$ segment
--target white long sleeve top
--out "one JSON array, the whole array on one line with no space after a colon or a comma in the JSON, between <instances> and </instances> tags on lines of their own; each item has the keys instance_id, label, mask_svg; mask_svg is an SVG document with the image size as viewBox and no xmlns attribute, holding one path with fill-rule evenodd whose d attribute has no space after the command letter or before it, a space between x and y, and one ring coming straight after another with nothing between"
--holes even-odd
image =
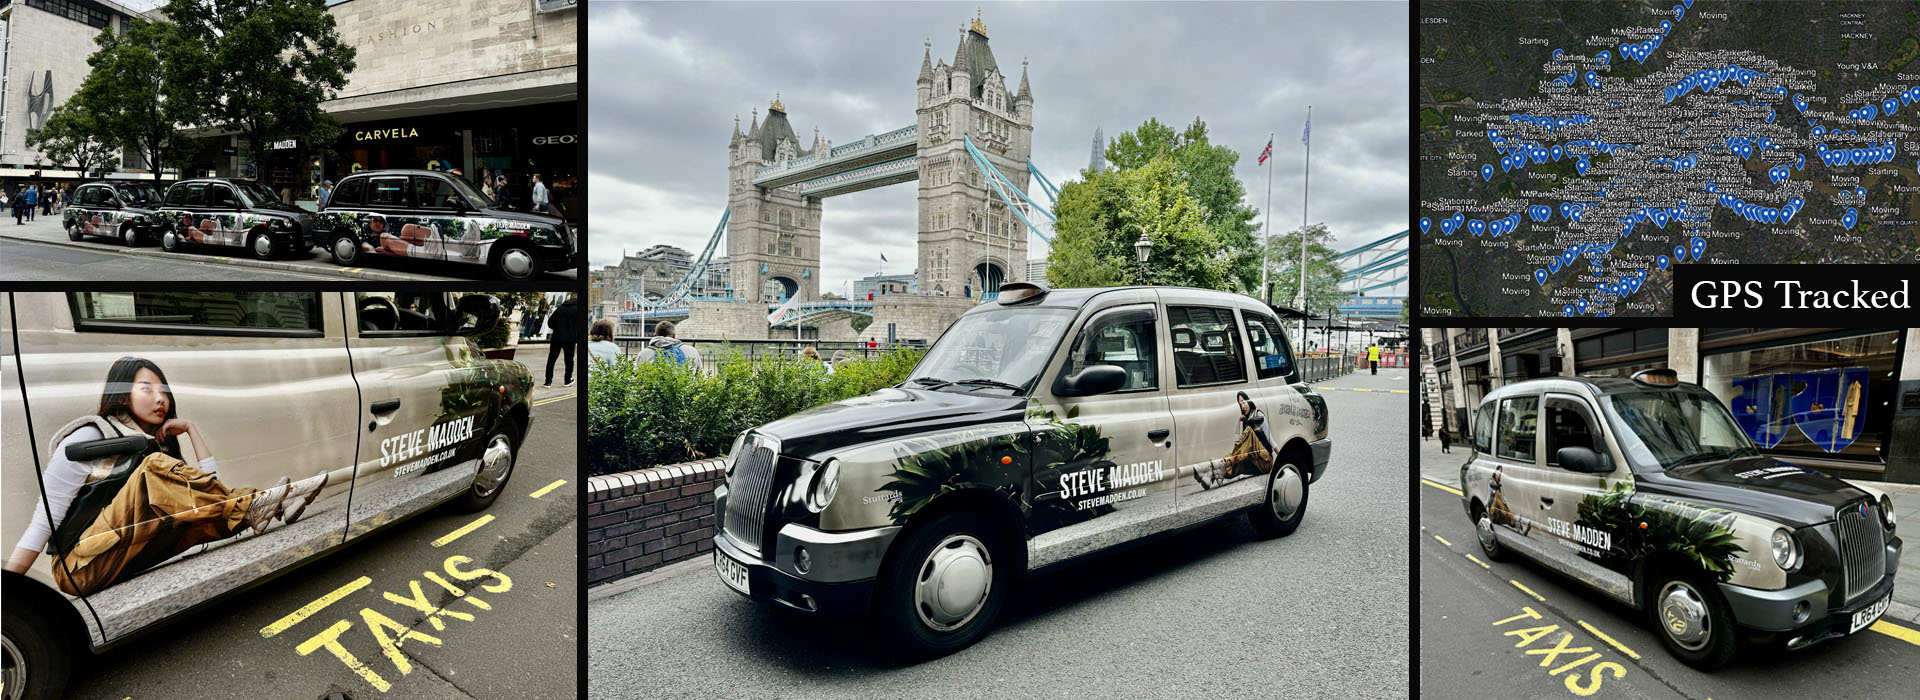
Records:
<instances>
[{"instance_id":1,"label":"white long sleeve top","mask_svg":"<svg viewBox=\"0 0 1920 700\"><path fill-rule=\"evenodd\" d=\"M42 551L52 533L54 525L64 518L73 499L93 469L92 462L77 462L66 458L66 448L73 443L102 439L103 435L97 427L88 425L80 427L57 444L43 473L42 481L45 495L35 505L31 520L17 547L37 552ZM217 475L217 466L213 457L206 457L197 466L202 472Z\"/></svg>"}]
</instances>

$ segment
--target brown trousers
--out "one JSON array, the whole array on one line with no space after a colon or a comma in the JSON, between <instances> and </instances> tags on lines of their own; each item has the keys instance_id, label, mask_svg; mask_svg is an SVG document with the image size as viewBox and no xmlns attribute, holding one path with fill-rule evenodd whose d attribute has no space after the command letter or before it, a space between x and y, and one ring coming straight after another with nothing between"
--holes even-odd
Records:
<instances>
[{"instance_id":1,"label":"brown trousers","mask_svg":"<svg viewBox=\"0 0 1920 700\"><path fill-rule=\"evenodd\" d=\"M71 552L62 552L52 568L57 585L68 594L78 596L93 594L196 545L229 537L239 531L258 488L229 489L214 476L169 455L154 452L137 467L113 499L84 532Z\"/></svg>"},{"instance_id":2,"label":"brown trousers","mask_svg":"<svg viewBox=\"0 0 1920 700\"><path fill-rule=\"evenodd\" d=\"M1267 452L1252 428L1244 428L1226 461L1228 465L1227 478L1245 475L1257 475L1269 473L1273 466L1273 456Z\"/></svg>"}]
</instances>

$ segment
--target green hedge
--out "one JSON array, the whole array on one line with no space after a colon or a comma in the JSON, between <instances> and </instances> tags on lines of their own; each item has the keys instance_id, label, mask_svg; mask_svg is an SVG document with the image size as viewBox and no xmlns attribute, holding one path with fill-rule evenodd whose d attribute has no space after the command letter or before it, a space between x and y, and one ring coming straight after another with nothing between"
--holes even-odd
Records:
<instances>
[{"instance_id":1,"label":"green hedge","mask_svg":"<svg viewBox=\"0 0 1920 700\"><path fill-rule=\"evenodd\" d=\"M588 382L588 449L590 475L607 474L713 457L724 453L739 434L754 427L832 401L863 395L904 381L924 352L917 349L894 349L873 358L851 359L837 366L831 376L820 363L786 357L745 359L729 348L703 359L718 370L706 374L666 362L638 363L630 355L610 364L596 366Z\"/></svg>"}]
</instances>

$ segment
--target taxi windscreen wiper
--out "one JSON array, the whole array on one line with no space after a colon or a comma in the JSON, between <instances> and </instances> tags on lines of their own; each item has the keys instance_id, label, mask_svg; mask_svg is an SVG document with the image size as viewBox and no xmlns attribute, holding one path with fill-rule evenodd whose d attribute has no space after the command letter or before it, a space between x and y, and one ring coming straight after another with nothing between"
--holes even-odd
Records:
<instances>
[{"instance_id":1,"label":"taxi windscreen wiper","mask_svg":"<svg viewBox=\"0 0 1920 700\"><path fill-rule=\"evenodd\" d=\"M1709 451L1690 454L1680 458L1665 466L1672 468L1698 462L1712 461L1730 457L1737 453L1733 451Z\"/></svg>"},{"instance_id":2,"label":"taxi windscreen wiper","mask_svg":"<svg viewBox=\"0 0 1920 700\"><path fill-rule=\"evenodd\" d=\"M917 383L922 382L929 384L931 388L936 389L954 384L953 382L932 377L918 377L908 381Z\"/></svg>"},{"instance_id":3,"label":"taxi windscreen wiper","mask_svg":"<svg viewBox=\"0 0 1920 700\"><path fill-rule=\"evenodd\" d=\"M1022 387L1008 383L992 379L982 378L975 378L956 381L952 383L963 385L979 385L999 387L1008 389L1016 393L1024 391Z\"/></svg>"}]
</instances>

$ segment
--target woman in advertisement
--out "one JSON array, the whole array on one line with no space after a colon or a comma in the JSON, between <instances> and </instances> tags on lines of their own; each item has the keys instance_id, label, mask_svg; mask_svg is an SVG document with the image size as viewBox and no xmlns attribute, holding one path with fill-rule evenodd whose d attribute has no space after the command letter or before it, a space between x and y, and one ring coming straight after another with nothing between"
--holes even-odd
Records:
<instances>
[{"instance_id":1,"label":"woman in advertisement","mask_svg":"<svg viewBox=\"0 0 1920 700\"><path fill-rule=\"evenodd\" d=\"M5 570L24 574L44 549L53 544L53 576L60 589L73 596L91 595L199 545L251 532L264 533L278 524L297 521L327 483L326 472L293 484L284 476L272 488L231 488L222 483L210 448L197 425L181 417L163 371L152 361L132 356L120 358L109 368L97 414L77 419L55 434L42 478L44 497L36 504L30 524L6 563ZM140 435L152 441L130 470L115 470L115 456L78 461L68 458L67 447L108 438ZM200 462L195 466L182 461L178 436L187 435Z\"/></svg>"},{"instance_id":2,"label":"woman in advertisement","mask_svg":"<svg viewBox=\"0 0 1920 700\"><path fill-rule=\"evenodd\" d=\"M1212 488L1223 480L1243 476L1265 474L1272 469L1274 449L1266 427L1266 417L1244 390L1236 393L1236 400L1240 411L1238 439L1226 458L1211 461L1212 479L1204 478L1197 468L1193 474L1204 490ZM1222 466L1226 469L1224 474L1219 471Z\"/></svg>"}]
</instances>

